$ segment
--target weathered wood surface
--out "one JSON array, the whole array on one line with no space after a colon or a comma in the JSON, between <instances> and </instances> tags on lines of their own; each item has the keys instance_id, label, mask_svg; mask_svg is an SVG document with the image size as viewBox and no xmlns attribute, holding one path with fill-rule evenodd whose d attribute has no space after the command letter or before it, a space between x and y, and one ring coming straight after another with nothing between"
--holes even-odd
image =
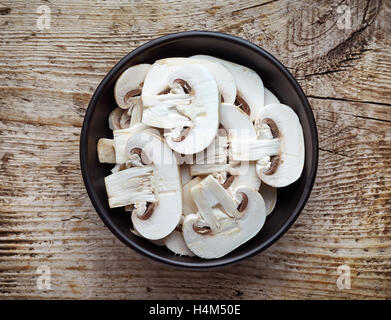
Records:
<instances>
[{"instance_id":1,"label":"weathered wood surface","mask_svg":"<svg viewBox=\"0 0 391 320\"><path fill-rule=\"evenodd\" d=\"M0 298L121 298L206 299L223 298L276 299L391 298L391 26L391 1L356 0L316 1L182 1L2 1L0 5L0 283ZM168 33L193 29L208 29L241 36L265 48L281 60L297 78L308 96L317 120L320 144L320 162L315 186L306 208L287 234L264 253L234 266L206 272L177 270L152 262L124 246L104 226L92 207L85 190L80 172L78 148L80 131L87 104L96 86L115 63L128 52L146 41ZM45 264L51 268L51 290L41 291L36 288L37 268ZM351 289L339 290L336 284L338 266L345 264L351 268ZM51 8L51 26L47 31L37 28L37 7L44 4ZM350 10L350 19L343 29L338 6L347 6Z\"/></svg>"}]
</instances>

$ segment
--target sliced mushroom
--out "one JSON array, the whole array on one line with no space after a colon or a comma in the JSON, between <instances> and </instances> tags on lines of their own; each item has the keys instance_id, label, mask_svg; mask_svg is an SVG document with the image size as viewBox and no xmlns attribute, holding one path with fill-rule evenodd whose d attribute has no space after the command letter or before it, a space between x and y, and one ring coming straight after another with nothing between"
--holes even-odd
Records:
<instances>
[{"instance_id":1,"label":"sliced mushroom","mask_svg":"<svg viewBox=\"0 0 391 320\"><path fill-rule=\"evenodd\" d=\"M237 90L237 96L234 104L242 109L250 117L251 121L254 121L260 109L264 104L264 88L262 80L257 73L249 68L225 60L210 56L204 55L196 55L191 58L204 59L211 61L218 62L225 66L231 73L235 79Z\"/></svg>"},{"instance_id":2,"label":"sliced mushroom","mask_svg":"<svg viewBox=\"0 0 391 320\"><path fill-rule=\"evenodd\" d=\"M247 186L256 190L258 190L261 182L255 171L255 165L253 162L243 161L233 161L232 154L228 155L225 151L224 157L228 156L228 163L226 157L225 160L226 163L218 164L195 164L191 166L190 173L193 176L197 175L220 174L224 172L229 175L233 176L231 184L227 190L232 191L239 186ZM235 106L227 103L221 103L219 112L220 124L228 135L229 144L232 144L236 140L256 140L256 132L253 124L247 115L242 110Z\"/></svg>"},{"instance_id":3,"label":"sliced mushroom","mask_svg":"<svg viewBox=\"0 0 391 320\"><path fill-rule=\"evenodd\" d=\"M235 80L233 76L229 70L224 66L222 64L204 59L188 58L165 58L167 59L158 60L157 63L162 64L172 65L179 64L201 64L212 74L216 81L221 98L221 102L224 102L233 104L235 101L237 92Z\"/></svg>"},{"instance_id":4,"label":"sliced mushroom","mask_svg":"<svg viewBox=\"0 0 391 320\"><path fill-rule=\"evenodd\" d=\"M112 130L114 130L125 129L121 127L121 119L122 115L124 112L124 110L118 107L111 112L108 119L109 127Z\"/></svg>"},{"instance_id":5,"label":"sliced mushroom","mask_svg":"<svg viewBox=\"0 0 391 320\"><path fill-rule=\"evenodd\" d=\"M131 67L126 70L121 74L116 83L114 89L114 95L116 102L119 107L123 109L127 109L134 103L133 98L141 95L142 88L144 80L151 66L150 64L140 64Z\"/></svg>"},{"instance_id":6,"label":"sliced mushroom","mask_svg":"<svg viewBox=\"0 0 391 320\"><path fill-rule=\"evenodd\" d=\"M200 64L168 63L162 63L156 62L148 73L145 80L142 95L142 99L144 108L142 122L151 126L168 129L165 138L170 148L181 154L194 154L206 148L213 140L217 132L218 124L219 93L215 79L207 69ZM170 93L162 94L167 88L171 89Z\"/></svg>"},{"instance_id":7,"label":"sliced mushroom","mask_svg":"<svg viewBox=\"0 0 391 320\"><path fill-rule=\"evenodd\" d=\"M266 214L269 215L274 209L276 204L277 198L277 189L266 184L267 183L262 183L259 192L263 198L265 202L266 210Z\"/></svg>"},{"instance_id":8,"label":"sliced mushroom","mask_svg":"<svg viewBox=\"0 0 391 320\"><path fill-rule=\"evenodd\" d=\"M150 242L156 245L161 246L165 246L165 241L164 243L165 238L161 239L155 240L146 239ZM134 229L130 229L130 232L135 235L142 238L142 235L135 230Z\"/></svg>"},{"instance_id":9,"label":"sliced mushroom","mask_svg":"<svg viewBox=\"0 0 391 320\"><path fill-rule=\"evenodd\" d=\"M167 247L170 250L176 254L180 255L181 256L195 256L193 252L188 248L184 240L183 235L181 231L174 230L171 234L164 239L164 243Z\"/></svg>"},{"instance_id":10,"label":"sliced mushroom","mask_svg":"<svg viewBox=\"0 0 391 320\"><path fill-rule=\"evenodd\" d=\"M121 207L136 203L140 201L149 202L156 202L156 197L153 192L152 185L152 172L153 168L150 166L145 166L143 167L136 167L123 170L108 176L104 178L108 199L109 207L112 208Z\"/></svg>"},{"instance_id":11,"label":"sliced mushroom","mask_svg":"<svg viewBox=\"0 0 391 320\"><path fill-rule=\"evenodd\" d=\"M260 194L254 190L246 187L242 187L237 190L238 197L247 199L247 203L243 208L241 216L235 219L226 216L219 220L218 215L219 209L214 209L214 214L221 227L217 230L203 233L198 231L195 227L201 218L199 214L191 214L186 216L183 225L183 234L186 244L190 250L198 256L207 259L219 258L227 254L252 238L259 232L265 222L266 214L266 210L264 202Z\"/></svg>"},{"instance_id":12,"label":"sliced mushroom","mask_svg":"<svg viewBox=\"0 0 391 320\"><path fill-rule=\"evenodd\" d=\"M129 138L138 133L143 131L148 130L155 132L157 131L141 123L140 123L130 128L117 130L113 131L114 142L115 154L116 159L114 160L118 164L123 164L129 160L129 155L127 154L126 145Z\"/></svg>"},{"instance_id":13,"label":"sliced mushroom","mask_svg":"<svg viewBox=\"0 0 391 320\"><path fill-rule=\"evenodd\" d=\"M265 87L264 90L264 104L265 106L271 104L279 104L280 102L276 96L269 90Z\"/></svg>"},{"instance_id":14,"label":"sliced mushroom","mask_svg":"<svg viewBox=\"0 0 391 320\"><path fill-rule=\"evenodd\" d=\"M296 181L300 176L304 166L304 141L302 129L299 119L293 109L288 106L281 104L270 104L261 109L256 122L261 125L266 123L274 139L264 139L264 141L271 141L279 139L280 143L280 151L278 155L271 156L269 160L263 160L268 163L265 167L257 163L257 172L262 181L273 187L284 187Z\"/></svg>"},{"instance_id":15,"label":"sliced mushroom","mask_svg":"<svg viewBox=\"0 0 391 320\"><path fill-rule=\"evenodd\" d=\"M238 210L236 204L235 204L231 195L211 174L204 179L202 181L199 185L197 185L191 189L193 194L193 190L197 187L202 190L203 197L207 200L209 204L213 207L219 204L223 208L227 215L237 218L241 216L241 214ZM193 195L194 201L199 209L197 201Z\"/></svg>"},{"instance_id":16,"label":"sliced mushroom","mask_svg":"<svg viewBox=\"0 0 391 320\"><path fill-rule=\"evenodd\" d=\"M187 215L188 214L197 212L197 208L195 203L194 202L191 192L191 188L196 185L200 183L202 181L200 177L195 177L184 185L183 186L182 190L183 202L183 215Z\"/></svg>"},{"instance_id":17,"label":"sliced mushroom","mask_svg":"<svg viewBox=\"0 0 391 320\"><path fill-rule=\"evenodd\" d=\"M112 139L101 138L98 141L97 147L98 159L100 163L115 163L115 157L114 140Z\"/></svg>"},{"instance_id":18,"label":"sliced mushroom","mask_svg":"<svg viewBox=\"0 0 391 320\"><path fill-rule=\"evenodd\" d=\"M153 167L152 180L152 187L156 200L151 202L152 204L146 203L140 212L132 211L132 220L134 228L145 238L154 240L163 238L170 234L179 223L182 213L182 195L181 180L178 165L172 151L159 136L147 131L142 131L133 135L128 139L126 147L126 154L130 155L133 149L140 149L140 155L142 162L150 162Z\"/></svg>"}]
</instances>

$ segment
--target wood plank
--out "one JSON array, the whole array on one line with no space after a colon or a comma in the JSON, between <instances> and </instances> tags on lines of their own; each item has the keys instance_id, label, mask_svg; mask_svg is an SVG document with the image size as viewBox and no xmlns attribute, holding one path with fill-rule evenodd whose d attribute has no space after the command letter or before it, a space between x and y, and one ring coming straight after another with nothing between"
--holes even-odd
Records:
<instances>
[{"instance_id":1,"label":"wood plank","mask_svg":"<svg viewBox=\"0 0 391 320\"><path fill-rule=\"evenodd\" d=\"M391 298L391 104L391 44L389 40L391 7L389 1L340 0L330 1L199 1L189 4L182 1L126 1L119 6L115 1L59 1L47 3L51 10L51 30L38 30L36 9L41 1L2 1L0 8L0 298L38 298L179 299L304 299ZM194 29L208 29L241 36L268 50L284 63L297 78L308 96L318 124L320 148L319 168L315 186L303 213L286 235L264 253L236 265L206 272L178 270L152 262L127 248L106 229L89 201L81 178L78 151L81 126L89 99L102 78L122 56L146 41L168 33ZM37 268L42 265L51 267L52 291L41 291L36 288ZM352 271L351 290L339 290L336 285L338 266L348 264ZM351 27L346 29L339 29L337 7L345 4L351 11Z\"/></svg>"}]
</instances>

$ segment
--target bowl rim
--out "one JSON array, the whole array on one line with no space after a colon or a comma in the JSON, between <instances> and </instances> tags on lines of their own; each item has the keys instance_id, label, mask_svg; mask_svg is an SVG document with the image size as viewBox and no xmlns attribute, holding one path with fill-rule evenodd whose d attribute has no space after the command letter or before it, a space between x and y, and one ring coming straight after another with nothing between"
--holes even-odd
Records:
<instances>
[{"instance_id":1,"label":"bowl rim","mask_svg":"<svg viewBox=\"0 0 391 320\"><path fill-rule=\"evenodd\" d=\"M176 267L196 270L220 267L230 265L251 257L265 250L273 244L284 235L296 220L302 211L311 193L315 181L318 164L318 134L315 119L311 108L306 96L298 83L292 75L280 61L264 49L243 38L219 32L211 31L200 31L196 30L173 33L154 39L143 44L124 56L106 75L95 90L87 108L82 127L80 138L80 147L79 147L81 170L84 183L89 197L96 211L104 223L115 236L133 250L156 261ZM238 256L223 260L218 259L204 260L200 263L196 261L192 262L176 261L156 254L135 243L113 224L107 216L103 207L99 204L97 195L95 191L91 180L87 172L87 157L88 133L93 112L98 99L102 95L102 90L110 80L129 60L145 50L171 40L199 36L213 38L218 38L230 42L234 42L244 46L261 55L274 64L277 68L281 70L297 93L306 110L310 127L312 144L313 144L312 153L313 159L308 179L305 185L304 191L295 209L286 221L275 234L265 241L265 243L245 252Z\"/></svg>"}]
</instances>

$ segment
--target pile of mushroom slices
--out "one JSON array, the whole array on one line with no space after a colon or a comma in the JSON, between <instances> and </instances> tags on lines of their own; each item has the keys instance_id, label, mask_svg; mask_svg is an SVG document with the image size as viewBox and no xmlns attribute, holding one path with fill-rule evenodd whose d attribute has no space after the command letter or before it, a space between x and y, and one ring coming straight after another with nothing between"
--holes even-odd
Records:
<instances>
[{"instance_id":1,"label":"pile of mushroom slices","mask_svg":"<svg viewBox=\"0 0 391 320\"><path fill-rule=\"evenodd\" d=\"M113 139L100 138L97 146L99 162L115 164L110 175L104 179L110 208L122 207L131 214L132 232L159 245L165 245L176 254L199 257L209 259L222 257L252 238L262 229L267 215L273 211L277 197L276 188L288 186L300 177L304 163L304 143L302 130L298 117L290 107L280 103L273 93L266 89L257 73L246 67L210 56L199 55L188 58L170 58L159 60L152 64L141 64L130 67L118 78L114 90L115 99L118 106L111 112L108 121L113 133Z\"/></svg>"}]
</instances>

